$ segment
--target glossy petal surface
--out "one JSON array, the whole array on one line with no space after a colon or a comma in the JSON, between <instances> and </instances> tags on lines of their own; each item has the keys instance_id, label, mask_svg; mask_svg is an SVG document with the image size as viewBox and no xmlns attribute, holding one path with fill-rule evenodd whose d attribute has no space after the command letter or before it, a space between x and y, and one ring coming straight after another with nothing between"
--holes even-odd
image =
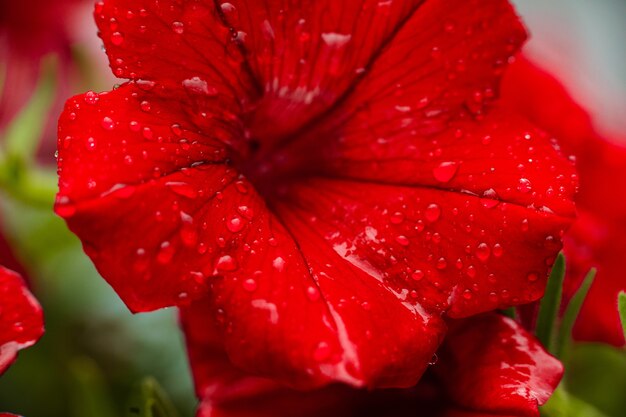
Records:
<instances>
[{"instance_id":1,"label":"glossy petal surface","mask_svg":"<svg viewBox=\"0 0 626 417\"><path fill-rule=\"evenodd\" d=\"M542 293L548 268L560 246L560 236L574 215L570 199L575 187L570 165L547 138L518 117L495 110L492 102L503 67L526 35L507 1L447 2L310 1L290 2L137 1L110 0L96 6L96 18L115 74L133 80L108 94L87 93L69 100L60 122L59 149L60 192L56 209L81 240L97 267L134 312L197 301L206 304L208 321L215 321L229 357L238 368L304 389L339 381L356 386L409 387L417 383L445 334L444 316L461 317L537 299Z\"/></svg>"},{"instance_id":2,"label":"glossy petal surface","mask_svg":"<svg viewBox=\"0 0 626 417\"><path fill-rule=\"evenodd\" d=\"M623 180L626 176L626 148L601 137L596 133L589 115L570 95L560 82L529 60L521 60L513 66L505 79L504 90L504 99L517 110L525 114L538 125L558 138L560 143L576 156L581 189L577 198L579 217L565 238L565 253L569 264L564 289L566 297L570 297L576 290L591 267L596 267L598 272L574 329L574 335L577 339L591 341L604 341L620 347L625 343L616 306L617 294L626 289L626 276L623 271L623 255L626 251L626 188Z\"/></svg>"},{"instance_id":3,"label":"glossy petal surface","mask_svg":"<svg viewBox=\"0 0 626 417\"><path fill-rule=\"evenodd\" d=\"M545 351L537 339L512 320L496 314L480 315L451 326L450 332L442 349L439 353L440 361L434 372L444 381L449 395L456 403L465 408L495 413L525 416L539 416L538 406L546 402L558 384L563 374L563 368L560 362Z\"/></svg>"},{"instance_id":4,"label":"glossy petal surface","mask_svg":"<svg viewBox=\"0 0 626 417\"><path fill-rule=\"evenodd\" d=\"M21 277L15 273L0 266L0 374L4 372L15 359L19 350L33 345L43 334L43 317L41 307L29 291Z\"/></svg>"},{"instance_id":5,"label":"glossy petal surface","mask_svg":"<svg viewBox=\"0 0 626 417\"><path fill-rule=\"evenodd\" d=\"M485 315L455 323L439 354L435 373L442 376L444 384L440 384L429 375L416 386L406 389L377 390L369 391L334 385L312 391L302 392L289 389L270 379L259 378L245 373L233 366L224 350L219 332L205 318L209 312L205 304L199 303L182 310L182 321L198 397L202 400L197 413L198 417L231 417L266 416L285 417L306 416L403 417L414 416L418 410L431 416L462 417L497 416L537 416L537 401L543 402L559 381L562 369L557 361L542 350L533 338L512 321L493 314ZM476 381L490 387L472 400L472 384ZM472 361L460 357L466 354L472 354ZM507 406L503 408L504 400L513 400Z\"/></svg>"}]
</instances>

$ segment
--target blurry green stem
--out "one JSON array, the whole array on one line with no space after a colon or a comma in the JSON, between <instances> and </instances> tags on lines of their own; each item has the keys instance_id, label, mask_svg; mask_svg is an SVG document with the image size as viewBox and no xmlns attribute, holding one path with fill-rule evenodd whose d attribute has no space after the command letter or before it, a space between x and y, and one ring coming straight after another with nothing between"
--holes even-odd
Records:
<instances>
[{"instance_id":1,"label":"blurry green stem","mask_svg":"<svg viewBox=\"0 0 626 417\"><path fill-rule=\"evenodd\" d=\"M57 73L57 65L55 57L47 57L42 60L41 73L37 86L29 102L24 108L11 122L2 133L0 155L0 187L16 199L30 205L50 208L53 204L56 191L56 174L51 170L43 170L36 167L35 157L43 134L43 129L49 118L50 108L55 97Z\"/></svg>"},{"instance_id":2,"label":"blurry green stem","mask_svg":"<svg viewBox=\"0 0 626 417\"><path fill-rule=\"evenodd\" d=\"M55 172L51 170L44 170L31 167L27 168L22 160L4 155L0 155L0 188L15 199L29 205L48 209L53 206L57 187L57 181Z\"/></svg>"}]
</instances>

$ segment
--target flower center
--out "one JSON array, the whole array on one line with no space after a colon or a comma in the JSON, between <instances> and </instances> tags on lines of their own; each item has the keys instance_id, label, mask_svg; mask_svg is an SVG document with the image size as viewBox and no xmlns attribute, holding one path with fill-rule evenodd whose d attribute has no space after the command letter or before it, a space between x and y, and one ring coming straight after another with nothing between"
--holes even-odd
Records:
<instances>
[{"instance_id":1,"label":"flower center","mask_svg":"<svg viewBox=\"0 0 626 417\"><path fill-rule=\"evenodd\" d=\"M231 159L233 166L248 179L269 204L272 200L285 198L289 185L303 177L308 176L320 171L322 164L322 159L320 153L322 146L304 138L299 134L283 137L278 140L271 140L274 138L259 138L250 131L247 136L244 146L237 152L233 152Z\"/></svg>"}]
</instances>

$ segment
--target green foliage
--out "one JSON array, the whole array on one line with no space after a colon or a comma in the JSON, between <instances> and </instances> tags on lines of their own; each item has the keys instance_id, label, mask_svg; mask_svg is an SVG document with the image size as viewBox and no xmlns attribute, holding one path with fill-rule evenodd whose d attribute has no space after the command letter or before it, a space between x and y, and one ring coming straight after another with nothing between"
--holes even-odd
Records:
<instances>
[{"instance_id":1,"label":"green foliage","mask_svg":"<svg viewBox=\"0 0 626 417\"><path fill-rule=\"evenodd\" d=\"M557 317L558 311L561 303L562 295L562 288L565 275L565 257L561 252L556 259L548 281L545 294L540 303L539 313L537 319L536 334L540 341L547 347L549 351L554 353L555 349L555 337Z\"/></svg>"},{"instance_id":2,"label":"green foliage","mask_svg":"<svg viewBox=\"0 0 626 417\"><path fill-rule=\"evenodd\" d=\"M581 309L583 303L596 276L596 269L591 269L586 276L580 287L570 300L564 313L560 323L558 337L556 344L556 352L558 357L564 358L571 343L572 339L572 331L576 320Z\"/></svg>"},{"instance_id":3,"label":"green foliage","mask_svg":"<svg viewBox=\"0 0 626 417\"><path fill-rule=\"evenodd\" d=\"M171 401L165 392L154 378L148 377L139 383L129 401L126 414L126 417L180 417Z\"/></svg>"},{"instance_id":4,"label":"green foliage","mask_svg":"<svg viewBox=\"0 0 626 417\"><path fill-rule=\"evenodd\" d=\"M626 340L626 292L622 291L621 291L618 296L618 309L621 322L622 326L622 330L625 338Z\"/></svg>"}]
</instances>

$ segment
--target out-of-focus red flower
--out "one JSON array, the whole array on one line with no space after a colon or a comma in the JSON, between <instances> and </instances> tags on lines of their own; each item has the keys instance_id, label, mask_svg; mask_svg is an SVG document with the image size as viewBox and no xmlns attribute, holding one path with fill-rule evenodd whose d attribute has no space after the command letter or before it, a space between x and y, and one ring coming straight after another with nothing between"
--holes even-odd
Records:
<instances>
[{"instance_id":1,"label":"out-of-focus red flower","mask_svg":"<svg viewBox=\"0 0 626 417\"><path fill-rule=\"evenodd\" d=\"M520 59L510 70L504 80L503 97L518 110L524 113L536 124L555 136L567 150L575 155L580 179L580 191L577 197L578 219L565 237L565 251L568 268L564 290L566 299L571 297L591 267L599 269L595 281L584 304L574 330L575 339L591 341L603 341L618 346L625 344L617 308L617 295L622 290L626 290L626 276L623 265L626 252L626 169L626 148L602 138L597 134L587 111L575 102L557 79L526 59Z\"/></svg>"},{"instance_id":2,"label":"out-of-focus red flower","mask_svg":"<svg viewBox=\"0 0 626 417\"><path fill-rule=\"evenodd\" d=\"M304 389L336 382L373 387L411 387L418 382L446 332L444 317L461 318L538 299L543 293L548 270L561 246L560 237L574 216L572 196L576 187L572 166L545 135L513 112L500 109L493 102L505 64L526 37L520 22L507 1L306 1L285 3L281 1L140 1L109 0L96 6L95 16L115 75L133 80L113 91L100 94L89 92L68 101L59 126L60 189L56 210L79 237L99 270L133 311L143 311L205 299L207 323L216 321L228 356L238 368Z\"/></svg>"},{"instance_id":3,"label":"out-of-focus red flower","mask_svg":"<svg viewBox=\"0 0 626 417\"><path fill-rule=\"evenodd\" d=\"M338 417L403 417L416 415L441 416L538 416L537 405L545 402L560 380L562 369L560 362L545 352L538 342L515 322L498 314L490 313L452 322L450 330L429 371L417 386L407 389L365 390L335 385L309 392L298 392L282 386L274 381L253 376L240 371L231 364L223 346L223 339L219 331L205 320L208 314L207 303L198 303L182 310L182 322L198 397L202 400L197 415L201 417L315 417L319 416Z\"/></svg>"},{"instance_id":4,"label":"out-of-focus red flower","mask_svg":"<svg viewBox=\"0 0 626 417\"><path fill-rule=\"evenodd\" d=\"M40 75L40 62L42 57L49 53L55 53L59 59L59 79L60 87L67 88L68 76L71 72L70 53L70 44L68 28L72 11L81 0L31 0L27 1L0 1L0 61L5 72L0 97L0 130L13 118L26 103L33 93Z\"/></svg>"},{"instance_id":5,"label":"out-of-focus red flower","mask_svg":"<svg viewBox=\"0 0 626 417\"><path fill-rule=\"evenodd\" d=\"M43 334L43 314L40 305L27 288L21 277L16 273L0 266L0 373L1 375L16 358L19 350L33 345Z\"/></svg>"}]
</instances>

